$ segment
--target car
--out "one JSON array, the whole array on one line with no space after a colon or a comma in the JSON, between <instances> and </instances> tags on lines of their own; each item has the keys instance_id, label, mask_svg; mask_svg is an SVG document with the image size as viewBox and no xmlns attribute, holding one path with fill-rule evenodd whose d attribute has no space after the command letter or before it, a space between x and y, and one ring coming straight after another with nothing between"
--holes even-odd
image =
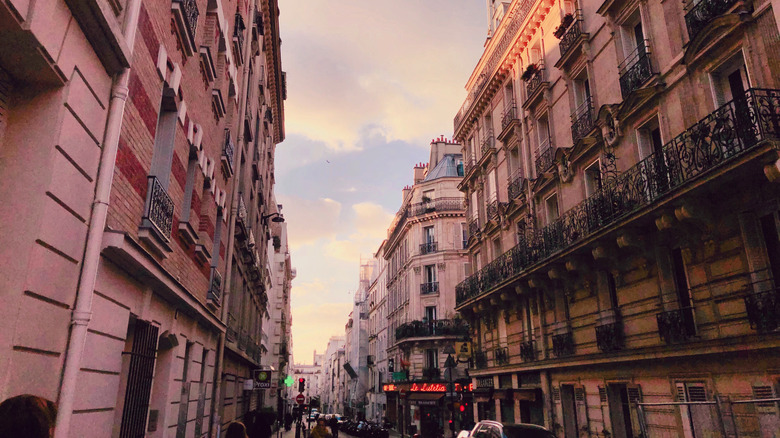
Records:
<instances>
[{"instance_id":1,"label":"car","mask_svg":"<svg viewBox=\"0 0 780 438\"><path fill-rule=\"evenodd\" d=\"M490 420L483 420L478 422L467 436L470 438L491 438L495 437L516 438L555 438L554 434L543 427L533 424L529 424L523 423L519 424L509 423L502 423ZM459 433L458 438L462 437Z\"/></svg>"}]
</instances>

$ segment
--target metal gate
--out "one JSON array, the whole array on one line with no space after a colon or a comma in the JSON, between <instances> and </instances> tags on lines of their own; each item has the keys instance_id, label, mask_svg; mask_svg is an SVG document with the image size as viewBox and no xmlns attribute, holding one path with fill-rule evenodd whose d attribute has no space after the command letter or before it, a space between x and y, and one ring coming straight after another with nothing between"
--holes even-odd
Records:
<instances>
[{"instance_id":1,"label":"metal gate","mask_svg":"<svg viewBox=\"0 0 780 438\"><path fill-rule=\"evenodd\" d=\"M780 438L780 413L778 409L780 398L766 398L731 401L728 397L720 397L716 396L714 401L679 402L643 403L637 403L642 437L649 438L659 437L666 434L659 431L653 431L652 425L648 426L646 407L678 406L681 410L683 434L678 436L689 438Z\"/></svg>"},{"instance_id":2,"label":"metal gate","mask_svg":"<svg viewBox=\"0 0 780 438\"><path fill-rule=\"evenodd\" d=\"M135 323L132 351L128 353L131 357L128 371L126 392L120 432L120 438L137 438L144 437L157 348L158 327L139 319Z\"/></svg>"}]
</instances>

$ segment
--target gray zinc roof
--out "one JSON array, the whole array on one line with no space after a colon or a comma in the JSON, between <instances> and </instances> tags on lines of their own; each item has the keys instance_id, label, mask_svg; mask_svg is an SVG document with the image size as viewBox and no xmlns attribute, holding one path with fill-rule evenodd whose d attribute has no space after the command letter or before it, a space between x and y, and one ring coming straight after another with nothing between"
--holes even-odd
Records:
<instances>
[{"instance_id":1,"label":"gray zinc roof","mask_svg":"<svg viewBox=\"0 0 780 438\"><path fill-rule=\"evenodd\" d=\"M462 156L461 154L445 154L439 162L433 169L429 171L423 182L426 182L445 177L459 177L458 171L457 167L458 161Z\"/></svg>"}]
</instances>

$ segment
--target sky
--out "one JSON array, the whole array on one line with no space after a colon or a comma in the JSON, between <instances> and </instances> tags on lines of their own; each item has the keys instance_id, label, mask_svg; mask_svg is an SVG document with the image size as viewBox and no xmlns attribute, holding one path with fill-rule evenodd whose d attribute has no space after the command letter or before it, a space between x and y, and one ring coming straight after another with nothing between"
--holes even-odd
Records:
<instances>
[{"instance_id":1,"label":"sky","mask_svg":"<svg viewBox=\"0 0 780 438\"><path fill-rule=\"evenodd\" d=\"M279 0L282 65L287 74L288 97L285 103L286 140L277 146L275 167L277 203L283 204L283 213L287 223L292 265L298 270L292 288L293 361L299 364L312 364L314 351L323 353L331 335L343 335L358 285L360 261L370 259L386 236L387 228L401 204L401 188L412 183L413 164L428 161L430 141L442 135L452 138L453 118L466 97L465 84L481 55L487 32L485 0Z\"/></svg>"}]
</instances>

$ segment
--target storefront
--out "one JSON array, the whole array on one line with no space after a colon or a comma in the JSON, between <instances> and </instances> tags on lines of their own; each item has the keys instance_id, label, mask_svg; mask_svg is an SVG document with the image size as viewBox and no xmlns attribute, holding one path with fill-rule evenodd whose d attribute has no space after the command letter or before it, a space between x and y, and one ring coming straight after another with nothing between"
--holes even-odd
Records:
<instances>
[{"instance_id":1,"label":"storefront","mask_svg":"<svg viewBox=\"0 0 780 438\"><path fill-rule=\"evenodd\" d=\"M451 419L456 423L455 427L460 429L461 423L470 424L471 416L465 409L466 404L462 400L467 398L470 405L471 395L471 386L466 386L459 382L454 383L455 391L451 396L451 401L447 397L447 384L438 382L416 382L383 385L383 390L387 396L388 402L386 416L397 425L396 429L405 434L412 435L419 432L423 436L436 436L446 429Z\"/></svg>"}]
</instances>

